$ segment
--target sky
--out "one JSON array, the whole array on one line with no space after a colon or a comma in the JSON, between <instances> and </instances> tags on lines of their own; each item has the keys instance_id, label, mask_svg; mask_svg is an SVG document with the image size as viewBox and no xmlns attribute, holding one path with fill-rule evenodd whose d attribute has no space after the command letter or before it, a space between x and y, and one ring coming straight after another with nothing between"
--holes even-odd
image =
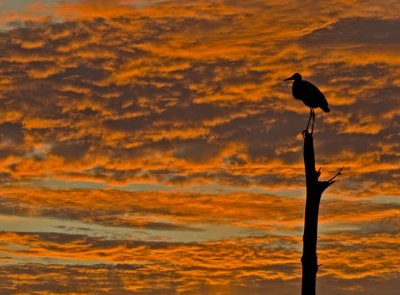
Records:
<instances>
[{"instance_id":1,"label":"sky","mask_svg":"<svg viewBox=\"0 0 400 295\"><path fill-rule=\"evenodd\" d=\"M301 259L305 193L302 132L308 120L309 109L291 96L291 83L281 81L296 72L319 87L327 97L331 112L326 114L317 108L314 135L317 170L321 166L321 180L328 180L343 166L343 172L322 196L319 221L317 291L321 294L395 294L400 284L400 259L398 253L400 238L400 103L400 2L396 0L375 1L365 0L286 1L278 0L172 0L168 1L100 0L0 0L0 294L299 294L301 289Z\"/></svg>"}]
</instances>

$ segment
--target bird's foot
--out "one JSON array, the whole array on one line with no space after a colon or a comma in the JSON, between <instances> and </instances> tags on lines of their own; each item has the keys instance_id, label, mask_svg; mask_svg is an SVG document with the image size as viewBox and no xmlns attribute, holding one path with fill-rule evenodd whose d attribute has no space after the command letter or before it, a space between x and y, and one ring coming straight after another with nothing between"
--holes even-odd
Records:
<instances>
[{"instance_id":1,"label":"bird's foot","mask_svg":"<svg viewBox=\"0 0 400 295\"><path fill-rule=\"evenodd\" d=\"M305 129L304 132L311 134L313 134L314 121L315 115L314 111L310 106L310 115ZM311 132L309 132L309 128L311 122Z\"/></svg>"}]
</instances>

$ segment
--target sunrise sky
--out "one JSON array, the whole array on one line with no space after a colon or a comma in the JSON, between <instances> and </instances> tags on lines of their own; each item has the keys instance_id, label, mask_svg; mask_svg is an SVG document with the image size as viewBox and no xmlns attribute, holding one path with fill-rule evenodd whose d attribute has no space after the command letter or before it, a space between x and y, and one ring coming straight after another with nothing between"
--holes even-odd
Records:
<instances>
[{"instance_id":1,"label":"sunrise sky","mask_svg":"<svg viewBox=\"0 0 400 295\"><path fill-rule=\"evenodd\" d=\"M322 180L331 178L341 166L344 172L324 194L321 203L318 248L319 268L317 286L318 294L395 294L400 284L400 164L400 1L328 0L324 1L244 0L139 1L129 0L0 0L0 294L300 294L301 259L305 190L301 132L307 123L309 109L291 96L291 83L281 81L297 71L325 92L331 109L329 115L317 109L314 137L317 167L322 167Z\"/></svg>"}]
</instances>

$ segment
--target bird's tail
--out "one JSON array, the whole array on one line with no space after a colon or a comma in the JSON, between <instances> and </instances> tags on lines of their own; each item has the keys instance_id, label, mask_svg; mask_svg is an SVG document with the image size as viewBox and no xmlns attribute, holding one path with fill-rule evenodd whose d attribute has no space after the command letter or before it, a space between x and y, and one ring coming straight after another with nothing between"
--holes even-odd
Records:
<instances>
[{"instance_id":1,"label":"bird's tail","mask_svg":"<svg viewBox=\"0 0 400 295\"><path fill-rule=\"evenodd\" d=\"M330 109L329 109L328 105L324 105L326 106L321 107L323 111L328 113L329 111L330 113Z\"/></svg>"}]
</instances>

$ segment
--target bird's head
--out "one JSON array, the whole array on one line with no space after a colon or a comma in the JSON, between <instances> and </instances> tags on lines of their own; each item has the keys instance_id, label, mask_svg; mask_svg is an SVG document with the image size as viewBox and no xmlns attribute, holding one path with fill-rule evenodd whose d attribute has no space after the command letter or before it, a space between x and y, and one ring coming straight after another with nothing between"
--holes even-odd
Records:
<instances>
[{"instance_id":1,"label":"bird's head","mask_svg":"<svg viewBox=\"0 0 400 295\"><path fill-rule=\"evenodd\" d=\"M284 81L293 80L297 81L301 81L302 80L302 76L298 73L293 74L291 77L290 77L286 79L282 80Z\"/></svg>"}]
</instances>

